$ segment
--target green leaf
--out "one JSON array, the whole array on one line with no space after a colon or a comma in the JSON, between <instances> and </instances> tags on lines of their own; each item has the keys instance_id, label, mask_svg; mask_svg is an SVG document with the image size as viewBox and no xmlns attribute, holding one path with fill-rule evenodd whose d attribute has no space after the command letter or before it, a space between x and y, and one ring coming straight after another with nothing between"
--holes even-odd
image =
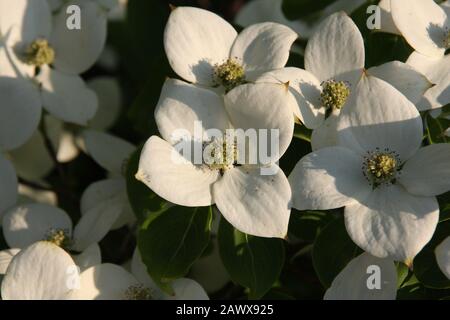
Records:
<instances>
[{"instance_id":1,"label":"green leaf","mask_svg":"<svg viewBox=\"0 0 450 320\"><path fill-rule=\"evenodd\" d=\"M148 272L154 281L164 290L168 293L172 293L170 285L170 281L185 276L194 262L198 259L209 244L212 218L212 207L190 208L178 206L173 206L168 209L149 221L144 223L138 234L138 246L144 263L147 267Z\"/></svg>"},{"instance_id":2,"label":"green leaf","mask_svg":"<svg viewBox=\"0 0 450 320\"><path fill-rule=\"evenodd\" d=\"M218 241L221 258L232 280L236 283L249 289L249 299L259 299L265 295L277 280L283 266L285 257L283 240L280 239L270 238L264 238L248 235L237 230L230 225L223 217L220 221L218 236Z\"/></svg>"},{"instance_id":3,"label":"green leaf","mask_svg":"<svg viewBox=\"0 0 450 320\"><path fill-rule=\"evenodd\" d=\"M439 245L450 233L450 221L447 221L439 223L432 239L416 257L413 263L413 270L416 277L425 287L439 289L445 289L450 288L450 280L441 271L437 263L434 251L437 245Z\"/></svg>"},{"instance_id":4,"label":"green leaf","mask_svg":"<svg viewBox=\"0 0 450 320\"><path fill-rule=\"evenodd\" d=\"M345 266L354 258L363 252L353 242L347 233L343 217L340 217L327 225L315 240L312 255L314 268L322 284L327 288L329 287L334 279Z\"/></svg>"},{"instance_id":5,"label":"green leaf","mask_svg":"<svg viewBox=\"0 0 450 320\"><path fill-rule=\"evenodd\" d=\"M300 18L308 20L315 20L323 9L335 1L335 0L283 0L282 7L283 12L286 17L291 20L301 19Z\"/></svg>"},{"instance_id":6,"label":"green leaf","mask_svg":"<svg viewBox=\"0 0 450 320\"><path fill-rule=\"evenodd\" d=\"M138 170L140 154L143 147L140 147L132 154L127 164L126 175L127 194L132 208L139 222L142 222L152 216L156 215L166 208L167 202L158 196L144 184L136 179L135 175Z\"/></svg>"},{"instance_id":7,"label":"green leaf","mask_svg":"<svg viewBox=\"0 0 450 320\"><path fill-rule=\"evenodd\" d=\"M446 129L450 127L450 120L442 118L434 118L428 113L426 116L427 132L428 140L430 144L441 143L445 143L450 142L450 138L447 136L445 134Z\"/></svg>"},{"instance_id":8,"label":"green leaf","mask_svg":"<svg viewBox=\"0 0 450 320\"><path fill-rule=\"evenodd\" d=\"M316 237L325 226L334 219L333 215L329 213L320 211L302 211L300 212L294 209L293 208L291 215L289 223L289 238L291 235L304 241L313 243Z\"/></svg>"}]
</instances>

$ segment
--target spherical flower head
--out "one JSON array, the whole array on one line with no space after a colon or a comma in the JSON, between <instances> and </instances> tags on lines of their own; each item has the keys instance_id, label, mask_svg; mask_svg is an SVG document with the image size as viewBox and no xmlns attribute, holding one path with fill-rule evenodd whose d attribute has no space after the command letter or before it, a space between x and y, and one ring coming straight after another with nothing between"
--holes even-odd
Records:
<instances>
[{"instance_id":1,"label":"spherical flower head","mask_svg":"<svg viewBox=\"0 0 450 320\"><path fill-rule=\"evenodd\" d=\"M51 47L46 39L37 39L29 45L26 51L26 64L33 65L39 67L43 65L48 65L54 62L55 56L55 50Z\"/></svg>"},{"instance_id":2,"label":"spherical flower head","mask_svg":"<svg viewBox=\"0 0 450 320\"><path fill-rule=\"evenodd\" d=\"M241 64L240 64L234 59L229 58L223 64L214 66L214 80L218 85L222 85L228 92L235 87L245 82L245 73L243 68Z\"/></svg>"},{"instance_id":3,"label":"spherical flower head","mask_svg":"<svg viewBox=\"0 0 450 320\"><path fill-rule=\"evenodd\" d=\"M141 284L136 284L138 285L133 285L131 286L125 291L124 296L125 300L152 300L153 298L151 290Z\"/></svg>"},{"instance_id":4,"label":"spherical flower head","mask_svg":"<svg viewBox=\"0 0 450 320\"><path fill-rule=\"evenodd\" d=\"M375 188L383 184L387 184L394 183L396 179L397 174L399 170L400 161L396 153L388 150L381 151L377 149L376 151L372 152L368 152L366 157L364 158L363 171L364 175L374 188Z\"/></svg>"},{"instance_id":5,"label":"spherical flower head","mask_svg":"<svg viewBox=\"0 0 450 320\"><path fill-rule=\"evenodd\" d=\"M328 80L322 83L323 88L320 99L322 106L328 110L341 109L344 105L347 100L348 96L350 95L350 91L349 87L347 83L343 81Z\"/></svg>"},{"instance_id":6,"label":"spherical flower head","mask_svg":"<svg viewBox=\"0 0 450 320\"><path fill-rule=\"evenodd\" d=\"M230 139L213 139L209 142L204 143L203 151L204 155L204 160L205 164L209 166L210 169L214 170L218 170L222 173L227 170L232 169L236 162L238 157L237 148L235 141Z\"/></svg>"},{"instance_id":7,"label":"spherical flower head","mask_svg":"<svg viewBox=\"0 0 450 320\"><path fill-rule=\"evenodd\" d=\"M44 240L52 243L64 249L65 249L69 248L72 243L68 230L60 229L50 229L46 234L46 235Z\"/></svg>"}]
</instances>

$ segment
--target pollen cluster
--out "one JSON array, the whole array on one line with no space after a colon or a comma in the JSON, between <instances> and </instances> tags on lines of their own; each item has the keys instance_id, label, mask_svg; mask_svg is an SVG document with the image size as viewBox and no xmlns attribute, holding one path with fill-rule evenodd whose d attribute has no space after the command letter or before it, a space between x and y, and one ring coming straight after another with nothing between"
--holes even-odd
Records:
<instances>
[{"instance_id":1,"label":"pollen cluster","mask_svg":"<svg viewBox=\"0 0 450 320\"><path fill-rule=\"evenodd\" d=\"M152 300L153 298L150 289L146 287L141 284L136 284L138 285L133 285L131 286L125 291L124 296L125 300Z\"/></svg>"},{"instance_id":2,"label":"pollen cluster","mask_svg":"<svg viewBox=\"0 0 450 320\"><path fill-rule=\"evenodd\" d=\"M245 73L243 68L241 64L239 64L236 60L229 58L222 64L214 66L214 80L218 85L222 85L226 91L230 91L235 87L245 82Z\"/></svg>"},{"instance_id":3,"label":"pollen cluster","mask_svg":"<svg viewBox=\"0 0 450 320\"><path fill-rule=\"evenodd\" d=\"M32 65L39 67L43 65L50 64L54 61L55 55L54 49L51 47L46 39L38 39L29 45L26 51L26 60L25 58L27 64Z\"/></svg>"},{"instance_id":4,"label":"pollen cluster","mask_svg":"<svg viewBox=\"0 0 450 320\"><path fill-rule=\"evenodd\" d=\"M321 94L320 99L322 106L329 110L340 109L343 107L347 99L350 94L350 90L348 85L343 81L328 80L322 83L322 87L323 89Z\"/></svg>"},{"instance_id":5,"label":"pollen cluster","mask_svg":"<svg viewBox=\"0 0 450 320\"><path fill-rule=\"evenodd\" d=\"M234 141L229 139L221 140L223 139L214 139L208 143L204 143L203 153L204 163L209 166L210 169L214 170L218 170L222 172L222 173L226 170L233 168L237 160L238 156L237 147Z\"/></svg>"},{"instance_id":6,"label":"pollen cluster","mask_svg":"<svg viewBox=\"0 0 450 320\"><path fill-rule=\"evenodd\" d=\"M399 168L399 159L396 153L388 150L388 148L381 152L378 148L376 152L368 152L367 156L364 159L363 172L365 176L370 183L375 188L383 184L390 184L395 182Z\"/></svg>"},{"instance_id":7,"label":"pollen cluster","mask_svg":"<svg viewBox=\"0 0 450 320\"><path fill-rule=\"evenodd\" d=\"M63 229L53 229L53 228L47 231L47 232L44 240L52 243L60 247L65 249L69 247L71 244L71 240L68 234L68 231Z\"/></svg>"}]
</instances>

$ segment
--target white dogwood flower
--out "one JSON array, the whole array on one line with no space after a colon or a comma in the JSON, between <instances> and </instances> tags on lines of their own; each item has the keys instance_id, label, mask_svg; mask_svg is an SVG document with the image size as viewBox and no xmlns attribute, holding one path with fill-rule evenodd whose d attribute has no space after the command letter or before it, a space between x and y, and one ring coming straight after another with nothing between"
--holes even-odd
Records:
<instances>
[{"instance_id":1,"label":"white dogwood flower","mask_svg":"<svg viewBox=\"0 0 450 320\"><path fill-rule=\"evenodd\" d=\"M365 76L358 85L352 102L342 113L337 124L338 145L317 150L301 159L289 177L293 194L293 206L298 209L328 209L344 207L346 227L350 236L358 246L377 257L388 257L411 265L413 258L432 237L439 218L439 207L435 196L450 190L450 172L448 164L450 160L450 144L435 144L421 148L423 130L422 121L415 106L395 89L383 81L371 76Z\"/></svg>"},{"instance_id":2,"label":"white dogwood flower","mask_svg":"<svg viewBox=\"0 0 450 320\"><path fill-rule=\"evenodd\" d=\"M313 150L336 144L336 124L342 109L346 107L349 100L364 72L371 74L388 82L400 91L413 102L419 101L426 90L432 85L427 78L407 64L397 61L389 62L379 66L364 70L365 58L364 44L362 36L355 23L344 12L340 12L332 15L323 21L308 42L305 53L305 70L297 68L286 68L267 72L255 81L260 82L289 82L290 93L295 97L291 106L295 116L309 128L314 129L311 140Z\"/></svg>"},{"instance_id":3,"label":"white dogwood flower","mask_svg":"<svg viewBox=\"0 0 450 320\"><path fill-rule=\"evenodd\" d=\"M2 222L4 238L9 247L21 249L26 247L35 242L43 240L49 241L65 249L80 252L84 251L101 240L110 230L115 221L114 219L105 220L101 214L93 210L82 216L73 229L71 219L66 212L59 208L47 204L39 203L24 203L10 209L4 214ZM112 215L105 214L107 217Z\"/></svg>"},{"instance_id":4,"label":"white dogwood flower","mask_svg":"<svg viewBox=\"0 0 450 320\"><path fill-rule=\"evenodd\" d=\"M67 252L58 246L48 241L39 241L25 248L16 254L9 263L4 277L1 284L1 296L3 300L58 300L69 299L72 289L72 285L75 284L78 278L77 268L73 259ZM73 276L75 282L71 281Z\"/></svg>"},{"instance_id":5,"label":"white dogwood flower","mask_svg":"<svg viewBox=\"0 0 450 320\"><path fill-rule=\"evenodd\" d=\"M333 281L330 288L325 292L324 300L395 300L397 291L397 273L395 265L392 260L385 258L377 258L367 253L363 253L349 262Z\"/></svg>"},{"instance_id":6,"label":"white dogwood flower","mask_svg":"<svg viewBox=\"0 0 450 320\"><path fill-rule=\"evenodd\" d=\"M55 117L64 121L84 125L96 114L97 100L95 93L87 87L82 79L78 74L90 68L98 58L104 46L106 38L106 11L94 1L81 0L65 2L63 7L52 16L47 0L18 0L13 2L0 0L0 96L3 102L0 108L0 149L15 149L29 139L38 126L42 107ZM68 18L65 8L73 3L80 7L82 26L81 30L69 30L66 24Z\"/></svg>"},{"instance_id":7,"label":"white dogwood flower","mask_svg":"<svg viewBox=\"0 0 450 320\"><path fill-rule=\"evenodd\" d=\"M245 29L238 35L234 28L227 22L216 14L202 9L189 7L177 7L171 13L164 34L164 45L167 57L174 71L181 77L187 81L201 85L210 86L220 86L228 90L251 79L268 70L283 68L288 59L290 47L297 37L296 33L286 26L274 23L262 23L253 25Z\"/></svg>"},{"instance_id":8,"label":"white dogwood flower","mask_svg":"<svg viewBox=\"0 0 450 320\"><path fill-rule=\"evenodd\" d=\"M441 270L446 276L446 277L450 279L450 237L449 235L442 243L437 246L435 250L436 258L438 265Z\"/></svg>"},{"instance_id":9,"label":"white dogwood flower","mask_svg":"<svg viewBox=\"0 0 450 320\"><path fill-rule=\"evenodd\" d=\"M442 57L445 53L446 49L450 48L450 21L448 11L432 0L390 0L390 7L393 20L397 28L409 44L417 51L425 56L434 57Z\"/></svg>"},{"instance_id":10,"label":"white dogwood flower","mask_svg":"<svg viewBox=\"0 0 450 320\"><path fill-rule=\"evenodd\" d=\"M286 237L290 212L290 199L291 193L287 179L282 171L275 163L284 153L292 140L294 123L290 109L286 107L290 99L285 85L269 84L247 84L236 87L223 97L211 90L202 88L178 80L168 79L164 86L155 113L156 122L163 139L153 136L147 141L142 151L136 178L144 183L162 198L179 205L195 207L215 204L226 220L243 233L266 237ZM194 131L196 121L201 121L201 130L216 129L223 135L227 129L257 130L278 130L278 152L270 151L270 158L266 164L259 160L254 164L244 161L237 164L235 159L263 149L270 143L259 138L259 143L246 145L252 151L244 150L240 157L233 142L196 135ZM181 138L184 143L192 141L201 154L210 152L225 155L211 162L202 161L194 164L195 159L187 159L175 148ZM262 175L260 171L264 169L273 169L273 175ZM182 129L186 137L181 137L175 134Z\"/></svg>"},{"instance_id":11,"label":"white dogwood flower","mask_svg":"<svg viewBox=\"0 0 450 320\"><path fill-rule=\"evenodd\" d=\"M133 255L131 266L131 273L120 266L107 263L94 266L84 271L80 275L80 285L79 289L73 291L71 299L88 300L158 300L162 299L167 300L207 300L209 299L205 291L198 283L193 280L185 278L175 280L172 284L175 294L174 296L170 296L162 292L148 275L146 266L143 263L137 248Z\"/></svg>"}]
</instances>

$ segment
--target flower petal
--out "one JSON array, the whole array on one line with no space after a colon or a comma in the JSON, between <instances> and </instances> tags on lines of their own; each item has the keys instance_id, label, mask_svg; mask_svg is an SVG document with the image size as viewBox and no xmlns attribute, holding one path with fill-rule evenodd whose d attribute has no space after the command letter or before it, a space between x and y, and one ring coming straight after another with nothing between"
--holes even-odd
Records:
<instances>
[{"instance_id":1,"label":"flower petal","mask_svg":"<svg viewBox=\"0 0 450 320\"><path fill-rule=\"evenodd\" d=\"M340 114L338 126L338 138L339 144L363 155L370 151L375 151L377 147L382 150L386 148L398 154L402 162L406 161L418 150L422 140L422 120L416 108L406 97L393 87L382 80L371 76L363 76L350 101Z\"/></svg>"},{"instance_id":2,"label":"flower petal","mask_svg":"<svg viewBox=\"0 0 450 320\"><path fill-rule=\"evenodd\" d=\"M272 162L276 162L284 153L287 149L293 137L294 121L292 115L292 111L289 107L292 103L293 96L288 91L286 85L266 83L258 83L254 84L247 84L239 86L230 91L225 97L225 105L232 124L236 129L251 130L257 130L259 151L261 159L261 152L266 152ZM268 134L273 130L277 130L279 135L278 144L278 150L273 150L269 145L263 150L263 143L260 135L264 133L260 129L265 129ZM266 143L271 144L271 139L266 136Z\"/></svg>"},{"instance_id":3,"label":"flower petal","mask_svg":"<svg viewBox=\"0 0 450 320\"><path fill-rule=\"evenodd\" d=\"M450 190L450 145L445 143L440 144L433 144L420 149L418 151L413 157L406 162L402 169L401 174L398 180L405 188L408 192L418 196L435 196L441 194Z\"/></svg>"},{"instance_id":4,"label":"flower petal","mask_svg":"<svg viewBox=\"0 0 450 320\"><path fill-rule=\"evenodd\" d=\"M197 8L187 7L178 7L171 12L164 34L164 44L167 57L172 68L178 75L187 81L207 85L214 85L213 68L215 64L221 64L228 59L231 47L237 35L236 31L230 24L220 17L212 12Z\"/></svg>"},{"instance_id":5,"label":"flower petal","mask_svg":"<svg viewBox=\"0 0 450 320\"><path fill-rule=\"evenodd\" d=\"M336 146L321 149L307 155L299 161L290 175L289 180L292 190L293 207L300 210L313 209L325 210L342 207L355 202L357 200L366 198L369 194L371 189L361 170L362 160L360 156L345 148Z\"/></svg>"},{"instance_id":6,"label":"flower petal","mask_svg":"<svg viewBox=\"0 0 450 320\"><path fill-rule=\"evenodd\" d=\"M450 237L447 237L442 243L437 246L435 250L436 258L438 265L443 273L450 279Z\"/></svg>"},{"instance_id":7,"label":"flower petal","mask_svg":"<svg viewBox=\"0 0 450 320\"><path fill-rule=\"evenodd\" d=\"M50 231L55 230L64 230L69 238L71 236L72 226L72 221L66 212L56 207L45 204L35 203L31 203L18 206L8 211L3 218L3 233L6 241L11 248L23 248L28 246L37 241L44 240L48 237Z\"/></svg>"},{"instance_id":8,"label":"flower petal","mask_svg":"<svg viewBox=\"0 0 450 320\"><path fill-rule=\"evenodd\" d=\"M0 275L4 275L5 274L10 263L15 255L20 252L20 249L14 248L12 249L8 249L0 251Z\"/></svg>"},{"instance_id":9,"label":"flower petal","mask_svg":"<svg viewBox=\"0 0 450 320\"><path fill-rule=\"evenodd\" d=\"M438 222L439 214L439 206L435 197L420 197L409 194L402 186L394 185L380 187L374 190L367 199L345 206L345 220L347 231L354 242L364 250L380 258L389 257L397 261L401 261L409 265L417 254L429 241L432 237Z\"/></svg>"},{"instance_id":10,"label":"flower petal","mask_svg":"<svg viewBox=\"0 0 450 320\"><path fill-rule=\"evenodd\" d=\"M42 97L45 109L54 116L61 120L81 125L86 125L89 120L93 118L97 109L98 102L95 92L88 88L80 76L66 74L53 69L47 66L43 66L37 78L41 85L42 91Z\"/></svg>"},{"instance_id":11,"label":"flower petal","mask_svg":"<svg viewBox=\"0 0 450 320\"><path fill-rule=\"evenodd\" d=\"M166 300L209 300L208 296L204 289L195 281L191 279L185 278L176 279L172 284L175 295L171 296L166 295Z\"/></svg>"},{"instance_id":12,"label":"flower petal","mask_svg":"<svg viewBox=\"0 0 450 320\"><path fill-rule=\"evenodd\" d=\"M265 22L252 25L246 28L239 34L234 43L231 50L230 56L242 62L247 78L252 79L263 72L284 67L288 60L291 46L297 37L297 33L285 25L269 22Z\"/></svg>"},{"instance_id":13,"label":"flower petal","mask_svg":"<svg viewBox=\"0 0 450 320\"><path fill-rule=\"evenodd\" d=\"M116 78L112 77L103 76L101 77L97 77L87 82L88 87L96 93L98 100L98 107L95 116L91 119L89 124L92 129L103 130L110 128L115 122L119 116L122 100L122 95L120 86Z\"/></svg>"},{"instance_id":14,"label":"flower petal","mask_svg":"<svg viewBox=\"0 0 450 320\"><path fill-rule=\"evenodd\" d=\"M80 269L82 271L83 271L91 267L101 264L101 253L99 245L97 243L93 243L88 247L81 253L77 255L72 256L76 264Z\"/></svg>"},{"instance_id":15,"label":"flower petal","mask_svg":"<svg viewBox=\"0 0 450 320\"><path fill-rule=\"evenodd\" d=\"M92 244L100 241L110 230L119 217L122 212L127 199L126 194L120 193L110 198L109 201L102 202L93 207L88 209L81 217L74 229L73 242L72 250L83 251Z\"/></svg>"},{"instance_id":16,"label":"flower petal","mask_svg":"<svg viewBox=\"0 0 450 320\"><path fill-rule=\"evenodd\" d=\"M396 26L392 17L390 0L382 0L378 3L378 7L380 8L380 27L381 27L380 31L390 33L397 35L401 35L401 33Z\"/></svg>"},{"instance_id":17,"label":"flower petal","mask_svg":"<svg viewBox=\"0 0 450 320\"><path fill-rule=\"evenodd\" d=\"M407 63L425 75L431 82L435 83L435 86L426 91L422 100L417 103L418 110L425 110L439 108L450 103L450 54L445 55L444 57L432 58L425 56L417 52L413 52L408 58Z\"/></svg>"},{"instance_id":18,"label":"flower petal","mask_svg":"<svg viewBox=\"0 0 450 320\"><path fill-rule=\"evenodd\" d=\"M44 241L40 241L20 251L12 260L2 281L1 289L2 299L7 300L54 300L67 299L71 293L70 276L79 277L76 273L76 267L72 259L68 253L59 247L49 242ZM70 273L73 269L74 274Z\"/></svg>"},{"instance_id":19,"label":"flower petal","mask_svg":"<svg viewBox=\"0 0 450 320\"><path fill-rule=\"evenodd\" d=\"M309 128L314 129L318 127L324 120L325 112L324 108L321 108L319 102L322 89L320 83L314 75L305 70L293 67L289 67L267 72L257 79L256 82L267 83L273 83L282 84L289 83L289 91L294 97L291 107L295 116Z\"/></svg>"},{"instance_id":20,"label":"flower petal","mask_svg":"<svg viewBox=\"0 0 450 320\"><path fill-rule=\"evenodd\" d=\"M152 136L145 144L140 157L139 168L135 178L144 183L157 194L170 202L184 206L207 206L214 203L211 192L212 185L220 176L219 171L215 171L199 166L197 166L188 161L167 142L156 136Z\"/></svg>"},{"instance_id":21,"label":"flower petal","mask_svg":"<svg viewBox=\"0 0 450 320\"><path fill-rule=\"evenodd\" d=\"M159 101L155 111L155 119L162 137L171 144L175 144L187 131L191 136L195 136L196 121L198 121L199 129L207 130L213 128L223 131L231 126L224 106L223 98L210 90L203 88L175 79L167 79L163 87ZM197 138L202 139L202 137Z\"/></svg>"},{"instance_id":22,"label":"flower petal","mask_svg":"<svg viewBox=\"0 0 450 320\"><path fill-rule=\"evenodd\" d=\"M254 168L246 166L234 168L225 172L222 178L213 187L213 195L217 206L223 217L237 229L242 232L256 236L284 238L286 236L290 214L291 205L290 201L291 197L291 192L288 180L281 169L274 164L271 169L273 169L272 174L264 176L261 168Z\"/></svg>"},{"instance_id":23,"label":"flower petal","mask_svg":"<svg viewBox=\"0 0 450 320\"><path fill-rule=\"evenodd\" d=\"M55 68L63 72L71 74L79 74L87 70L96 62L103 50L106 41L107 29L107 17L105 11L96 2L80 0L72 0L67 2L53 18L53 27L51 37L51 42L56 53L54 64ZM80 7L80 12L81 28L72 30L67 27L68 16L66 10L69 5L76 5Z\"/></svg>"},{"instance_id":24,"label":"flower petal","mask_svg":"<svg viewBox=\"0 0 450 320\"><path fill-rule=\"evenodd\" d=\"M339 117L340 111L334 109L321 125L314 129L311 136L311 146L313 151L323 148L327 147L336 146L338 143L338 139L337 128Z\"/></svg>"},{"instance_id":25,"label":"flower petal","mask_svg":"<svg viewBox=\"0 0 450 320\"><path fill-rule=\"evenodd\" d=\"M138 282L133 275L120 266L108 263L105 263L91 267L83 271L80 275L80 287L78 290L74 290L71 299L80 300L122 300L126 299L126 293L129 288L138 284Z\"/></svg>"},{"instance_id":26,"label":"flower petal","mask_svg":"<svg viewBox=\"0 0 450 320\"><path fill-rule=\"evenodd\" d=\"M406 96L411 102L415 104L419 102L425 92L434 85L423 75L407 64L397 61L393 61L374 67L367 70L367 73L379 78L389 83Z\"/></svg>"},{"instance_id":27,"label":"flower petal","mask_svg":"<svg viewBox=\"0 0 450 320\"><path fill-rule=\"evenodd\" d=\"M395 265L391 259L382 259L372 256L367 253L363 253L349 262L345 268L341 271L333 281L331 287L325 292L324 300L395 300L397 291L397 273ZM373 273L373 276L380 276L379 287L374 283L371 282L371 274L369 270L380 273ZM369 288L369 284L374 286Z\"/></svg>"},{"instance_id":28,"label":"flower petal","mask_svg":"<svg viewBox=\"0 0 450 320\"><path fill-rule=\"evenodd\" d=\"M4 212L15 204L17 200L18 192L18 180L13 166L10 161L5 158L0 153L0 219Z\"/></svg>"},{"instance_id":29,"label":"flower petal","mask_svg":"<svg viewBox=\"0 0 450 320\"><path fill-rule=\"evenodd\" d=\"M118 175L122 174L123 166L124 164L134 150L136 149L132 144L120 138L103 132L92 130L83 130L82 136L87 153L101 166L106 170Z\"/></svg>"},{"instance_id":30,"label":"flower petal","mask_svg":"<svg viewBox=\"0 0 450 320\"><path fill-rule=\"evenodd\" d=\"M0 150L9 150L14 149L25 143L32 135L37 128L41 117L41 100L38 89L30 81L22 79L14 78L0 77L0 97L2 102L0 106Z\"/></svg>"},{"instance_id":31,"label":"flower petal","mask_svg":"<svg viewBox=\"0 0 450 320\"><path fill-rule=\"evenodd\" d=\"M325 19L308 42L305 52L305 69L313 74L321 81L325 81L331 79L335 79L341 81L347 81L354 87L361 76L365 61L364 44L362 36L354 22L343 12L338 12Z\"/></svg>"},{"instance_id":32,"label":"flower petal","mask_svg":"<svg viewBox=\"0 0 450 320\"><path fill-rule=\"evenodd\" d=\"M391 13L396 26L406 40L414 49L427 56L441 56L445 53L444 43L445 27L449 22L447 16L442 8L432 0L391 0Z\"/></svg>"}]
</instances>

